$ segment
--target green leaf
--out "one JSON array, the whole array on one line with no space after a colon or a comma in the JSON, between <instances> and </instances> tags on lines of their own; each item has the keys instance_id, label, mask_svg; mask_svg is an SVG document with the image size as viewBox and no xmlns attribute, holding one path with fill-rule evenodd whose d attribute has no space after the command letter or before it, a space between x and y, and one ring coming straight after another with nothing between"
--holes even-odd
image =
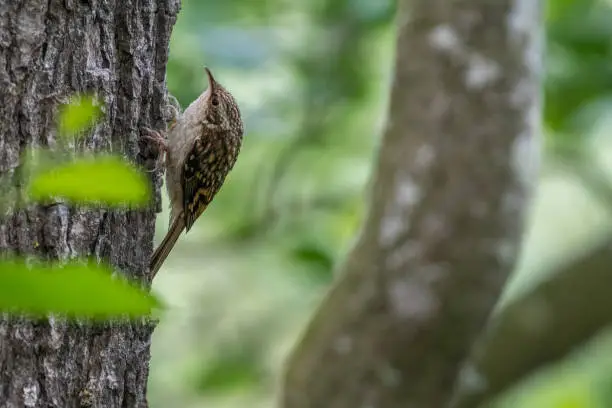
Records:
<instances>
[{"instance_id":1,"label":"green leaf","mask_svg":"<svg viewBox=\"0 0 612 408\"><path fill-rule=\"evenodd\" d=\"M249 388L255 386L261 385L265 376L263 370L257 361L255 356L243 351L231 351L222 354L210 361L200 374L197 383L197 387L199 391L214 392L220 393L241 388Z\"/></svg>"},{"instance_id":2,"label":"green leaf","mask_svg":"<svg viewBox=\"0 0 612 408\"><path fill-rule=\"evenodd\" d=\"M71 163L55 167L34 177L29 185L29 194L36 200L44 200L54 197L62 197L68 200L83 203L101 203L112 206L125 204L140 205L146 204L150 195L150 187L144 175L130 164L118 157L110 156L100 156L78 159Z\"/></svg>"},{"instance_id":3,"label":"green leaf","mask_svg":"<svg viewBox=\"0 0 612 408\"><path fill-rule=\"evenodd\" d=\"M68 137L72 137L79 133L88 129L98 120L102 113L101 109L93 95L79 95L73 97L68 103L62 106L59 117L59 132L61 136Z\"/></svg>"},{"instance_id":4,"label":"green leaf","mask_svg":"<svg viewBox=\"0 0 612 408\"><path fill-rule=\"evenodd\" d=\"M160 306L155 297L130 284L125 278L118 276L111 276L111 270L95 263L81 263L74 261L62 266L55 264L40 264L28 266L23 260L0 261L0 310L7 312L25 313L32 315L44 315L50 313L64 314L73 317L102 318L127 316L134 317L151 314L152 310Z\"/></svg>"},{"instance_id":5,"label":"green leaf","mask_svg":"<svg viewBox=\"0 0 612 408\"><path fill-rule=\"evenodd\" d=\"M329 282L333 277L333 269L334 261L333 257L330 253L320 246L309 242L302 242L301 244L292 250L292 257L297 261L309 266L310 276L312 278L322 282Z\"/></svg>"}]
</instances>

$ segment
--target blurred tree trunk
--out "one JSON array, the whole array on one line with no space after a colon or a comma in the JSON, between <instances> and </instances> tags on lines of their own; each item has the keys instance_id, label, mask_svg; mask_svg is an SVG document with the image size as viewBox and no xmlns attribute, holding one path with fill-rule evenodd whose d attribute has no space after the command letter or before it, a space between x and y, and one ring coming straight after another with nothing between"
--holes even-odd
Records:
<instances>
[{"instance_id":1,"label":"blurred tree trunk","mask_svg":"<svg viewBox=\"0 0 612 408\"><path fill-rule=\"evenodd\" d=\"M536 0L477 0L469 1L428 0L399 0L396 60L388 120L373 181L368 218L357 243L340 269L338 280L327 295L287 363L280 405L286 408L326 407L343 408L448 407L458 381L480 387L487 383L473 366L463 366L516 261L524 227L524 217L537 176L539 139L542 3Z\"/></svg>"},{"instance_id":2,"label":"blurred tree trunk","mask_svg":"<svg viewBox=\"0 0 612 408\"><path fill-rule=\"evenodd\" d=\"M170 33L180 5L178 0L100 0L96 1L0 0L0 175L18 185L20 181L21 157L29 146L53 147L56 141L55 120L58 104L76 92L95 92L105 103L105 117L85 141L84 149L121 152L133 161L138 159L138 128L143 125L163 127L162 110L166 96L165 73ZM38 321L5 316L0 322L0 407L147 407L146 392L150 339L155 324L145 322L110 322L106 323L68 322L53 317ZM1 200L11 208L0 217L0 251L4 254L62 260L91 256L109 261L114 267L134 279L144 282L154 234L154 211L118 211L74 209L61 203L45 206L29 206L19 209L18 194L11 194L5 185Z\"/></svg>"}]
</instances>

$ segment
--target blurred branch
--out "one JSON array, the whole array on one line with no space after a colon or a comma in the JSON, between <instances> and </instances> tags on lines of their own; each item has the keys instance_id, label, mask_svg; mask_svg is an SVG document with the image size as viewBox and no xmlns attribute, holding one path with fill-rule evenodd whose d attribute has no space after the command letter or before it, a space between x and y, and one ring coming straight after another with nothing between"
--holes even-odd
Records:
<instances>
[{"instance_id":1,"label":"blurred branch","mask_svg":"<svg viewBox=\"0 0 612 408\"><path fill-rule=\"evenodd\" d=\"M542 2L523 0L452 2L444 0L401 0L399 4L397 54L388 121L374 176L368 218L356 245L341 268L339 278L321 304L287 363L280 404L284 408L377 406L383 408L417 407L440 408L448 406L457 376L515 264L524 226L524 217L537 171L532 162L538 150L540 66L532 56L540 56Z\"/></svg>"},{"instance_id":2,"label":"blurred branch","mask_svg":"<svg viewBox=\"0 0 612 408\"><path fill-rule=\"evenodd\" d=\"M470 364L468 370L484 380L473 383L462 383L458 387L453 408L473 407L496 396L539 368L564 356L576 348L612 322L612 297L609 292L612 285L612 236L607 236L596 244L558 265L555 272L529 292L509 304L499 311Z\"/></svg>"}]
</instances>

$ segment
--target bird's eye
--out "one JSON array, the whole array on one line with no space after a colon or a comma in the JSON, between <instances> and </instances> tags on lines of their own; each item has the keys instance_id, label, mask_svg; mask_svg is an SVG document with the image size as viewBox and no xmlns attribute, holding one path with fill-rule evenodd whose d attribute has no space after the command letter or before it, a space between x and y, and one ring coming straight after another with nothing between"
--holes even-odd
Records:
<instances>
[{"instance_id":1,"label":"bird's eye","mask_svg":"<svg viewBox=\"0 0 612 408\"><path fill-rule=\"evenodd\" d=\"M211 102L213 106L217 106L219 105L219 101L217 97L215 96L213 96Z\"/></svg>"}]
</instances>

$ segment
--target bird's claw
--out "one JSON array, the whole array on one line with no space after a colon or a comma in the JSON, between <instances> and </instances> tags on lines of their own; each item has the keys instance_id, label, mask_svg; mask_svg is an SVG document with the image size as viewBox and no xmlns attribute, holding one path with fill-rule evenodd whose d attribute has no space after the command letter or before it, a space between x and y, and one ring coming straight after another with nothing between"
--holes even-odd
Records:
<instances>
[{"instance_id":1,"label":"bird's claw","mask_svg":"<svg viewBox=\"0 0 612 408\"><path fill-rule=\"evenodd\" d=\"M155 144L162 152L166 152L168 149L166 138L158 131L145 127L141 129L145 132L141 137L148 140Z\"/></svg>"},{"instance_id":2,"label":"bird's claw","mask_svg":"<svg viewBox=\"0 0 612 408\"><path fill-rule=\"evenodd\" d=\"M142 127L141 129L143 133L140 138L147 141L155 147L154 153L153 154L156 158L156 163L154 168L149 172L154 172L158 170L165 162L164 157L168 150L167 142L165 138L161 132L146 127Z\"/></svg>"}]
</instances>

